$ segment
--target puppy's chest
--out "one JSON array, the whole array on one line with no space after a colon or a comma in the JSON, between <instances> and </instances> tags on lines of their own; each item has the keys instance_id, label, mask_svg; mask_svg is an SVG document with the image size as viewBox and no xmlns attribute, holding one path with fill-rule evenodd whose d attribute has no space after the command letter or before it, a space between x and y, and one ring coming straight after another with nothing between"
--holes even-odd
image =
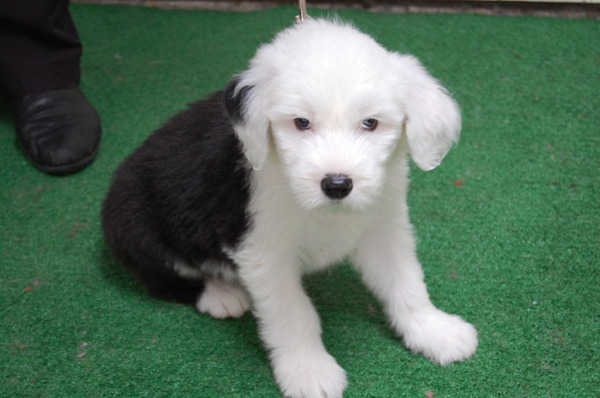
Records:
<instances>
[{"instance_id":1,"label":"puppy's chest","mask_svg":"<svg viewBox=\"0 0 600 398\"><path fill-rule=\"evenodd\" d=\"M341 261L353 251L361 239L364 234L364 224L353 222L345 222L342 220L317 220L311 219L306 221L304 226L297 236L297 252L298 258L304 270L308 272L319 270Z\"/></svg>"}]
</instances>

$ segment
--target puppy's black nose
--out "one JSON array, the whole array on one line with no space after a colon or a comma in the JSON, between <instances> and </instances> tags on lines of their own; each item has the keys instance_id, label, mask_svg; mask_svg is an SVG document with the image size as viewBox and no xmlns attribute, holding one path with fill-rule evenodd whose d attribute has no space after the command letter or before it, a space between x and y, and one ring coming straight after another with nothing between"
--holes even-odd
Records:
<instances>
[{"instance_id":1,"label":"puppy's black nose","mask_svg":"<svg viewBox=\"0 0 600 398\"><path fill-rule=\"evenodd\" d=\"M348 176L343 174L328 174L321 180L321 188L326 196L332 199L340 199L344 198L349 195L353 187L352 183L352 179Z\"/></svg>"}]
</instances>

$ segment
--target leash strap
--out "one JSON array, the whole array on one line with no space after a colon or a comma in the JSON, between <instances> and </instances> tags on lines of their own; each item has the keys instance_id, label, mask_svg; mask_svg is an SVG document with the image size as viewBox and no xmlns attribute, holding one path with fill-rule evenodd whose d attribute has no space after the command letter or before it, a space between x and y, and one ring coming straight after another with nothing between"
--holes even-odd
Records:
<instances>
[{"instance_id":1,"label":"leash strap","mask_svg":"<svg viewBox=\"0 0 600 398\"><path fill-rule=\"evenodd\" d=\"M298 0L298 5L300 13L300 14L295 17L295 22L297 23L301 23L305 20L310 18L310 17L307 12L306 5L306 0Z\"/></svg>"}]
</instances>

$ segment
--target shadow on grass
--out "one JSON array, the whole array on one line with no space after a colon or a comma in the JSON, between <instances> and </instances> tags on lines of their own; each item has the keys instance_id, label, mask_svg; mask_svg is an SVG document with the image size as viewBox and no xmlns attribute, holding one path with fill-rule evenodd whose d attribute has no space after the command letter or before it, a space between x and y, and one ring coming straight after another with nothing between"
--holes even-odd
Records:
<instances>
[{"instance_id":1,"label":"shadow on grass","mask_svg":"<svg viewBox=\"0 0 600 398\"><path fill-rule=\"evenodd\" d=\"M115 287L119 292L126 296L141 296L146 297L150 300L154 300L147 292L145 288L141 284L136 281L134 277L121 266L117 262L112 256L108 248L102 239L97 244L98 260L99 268L103 278L105 280L111 285Z\"/></svg>"}]
</instances>

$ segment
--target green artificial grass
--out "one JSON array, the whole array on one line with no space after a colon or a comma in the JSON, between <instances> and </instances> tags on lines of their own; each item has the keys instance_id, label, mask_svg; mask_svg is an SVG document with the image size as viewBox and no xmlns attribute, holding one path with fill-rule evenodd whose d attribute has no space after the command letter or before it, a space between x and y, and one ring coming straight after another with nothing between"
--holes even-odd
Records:
<instances>
[{"instance_id":1,"label":"green artificial grass","mask_svg":"<svg viewBox=\"0 0 600 398\"><path fill-rule=\"evenodd\" d=\"M325 344L349 375L348 397L599 397L599 372L600 144L600 25L599 21L465 15L383 15L345 9L337 13L393 50L415 54L450 90L463 109L464 126L461 139L440 168L426 174L413 167L409 201L418 239L418 250L433 301L444 310L461 315L479 328L480 347L472 360L443 367L408 352L390 330L379 306L347 263L322 274L306 278L306 287L322 318ZM257 46L291 23L298 10L288 7L249 13L159 10L143 8L75 5L71 8L84 44L82 88L101 115L104 131L101 151L94 165L74 176L59 178L43 175L29 165L19 151L7 106L0 105L0 311L0 397L278 397L279 393L250 313L237 320L219 321L197 314L195 309L154 300L112 262L103 245L99 220L100 206L114 169L149 133L186 104L224 86L231 75L244 69Z\"/></svg>"}]
</instances>

